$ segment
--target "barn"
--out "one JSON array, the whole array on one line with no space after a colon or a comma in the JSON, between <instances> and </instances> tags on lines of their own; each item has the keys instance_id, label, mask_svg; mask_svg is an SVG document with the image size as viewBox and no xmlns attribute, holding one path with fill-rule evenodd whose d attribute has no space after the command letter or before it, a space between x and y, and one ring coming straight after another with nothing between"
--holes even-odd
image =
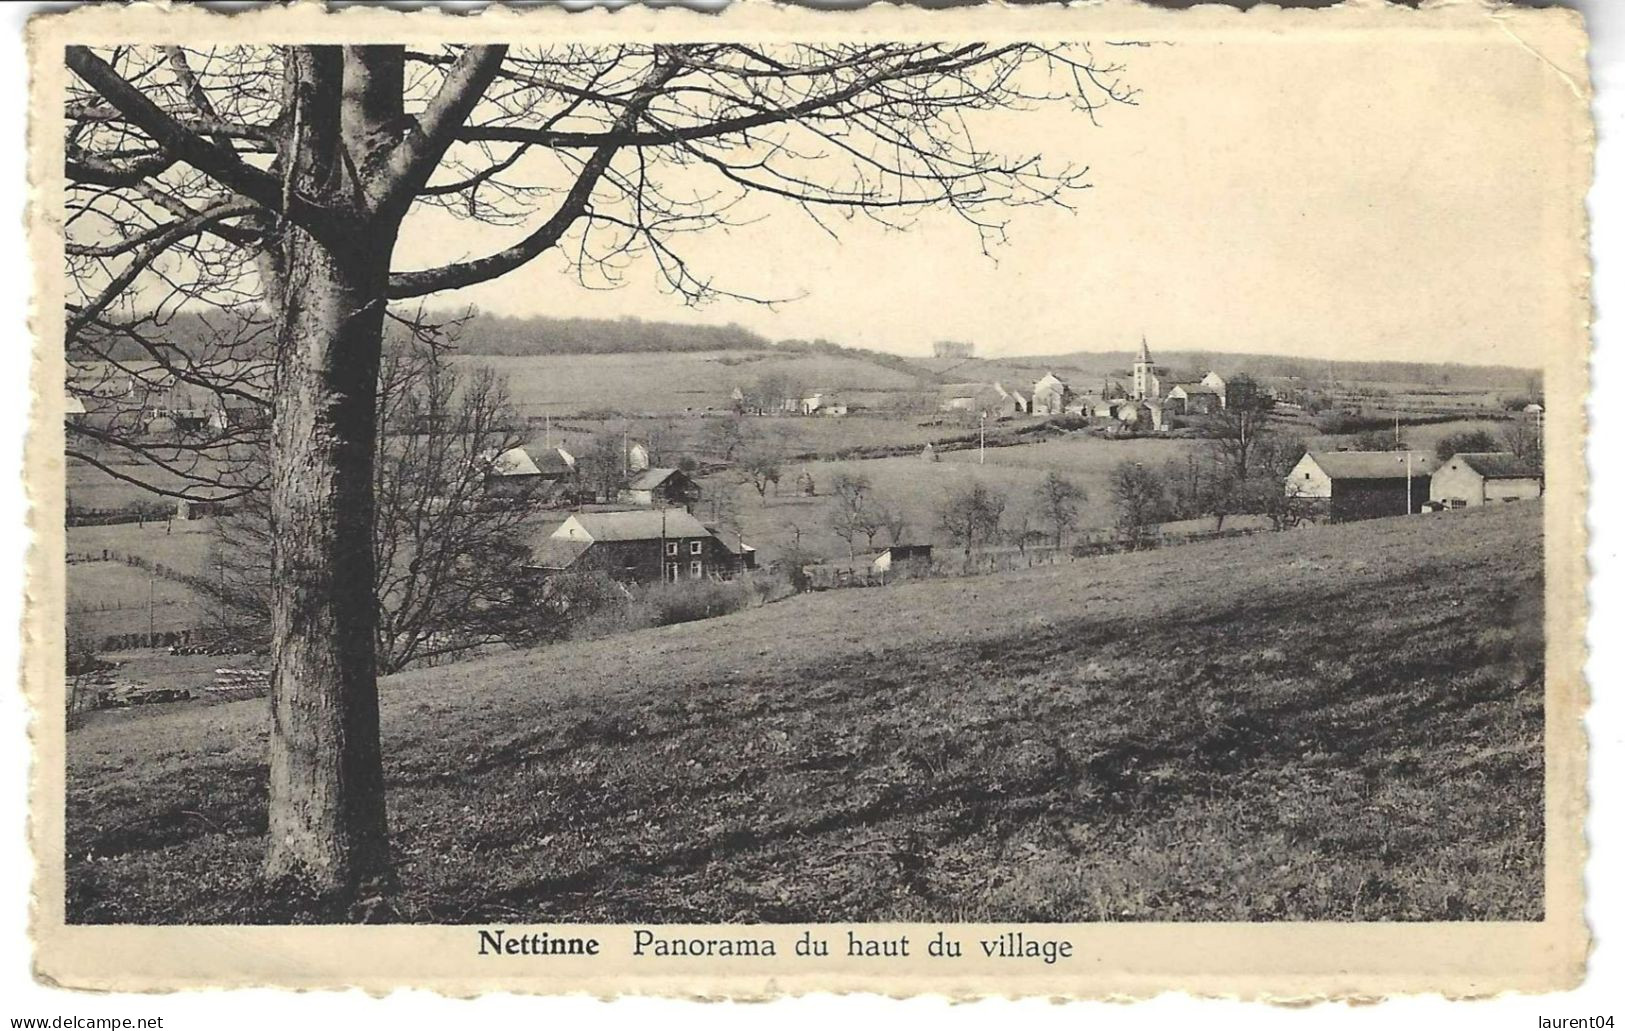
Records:
<instances>
[{"instance_id":1,"label":"barn","mask_svg":"<svg viewBox=\"0 0 1625 1031\"><path fill-rule=\"evenodd\" d=\"M675 468L651 467L636 473L621 492L621 498L624 503L646 506L659 505L682 506L689 509L700 499L701 490L697 483L685 473Z\"/></svg>"},{"instance_id":2,"label":"barn","mask_svg":"<svg viewBox=\"0 0 1625 1031\"><path fill-rule=\"evenodd\" d=\"M1538 498L1542 492L1542 473L1539 467L1509 452L1457 453L1432 476L1429 499L1444 508L1472 507L1492 503Z\"/></svg>"},{"instance_id":3,"label":"barn","mask_svg":"<svg viewBox=\"0 0 1625 1031\"><path fill-rule=\"evenodd\" d=\"M1420 512L1430 497L1431 477L1438 463L1432 454L1413 451L1308 451L1286 476L1283 487L1289 497L1320 502L1325 515L1335 522Z\"/></svg>"}]
</instances>

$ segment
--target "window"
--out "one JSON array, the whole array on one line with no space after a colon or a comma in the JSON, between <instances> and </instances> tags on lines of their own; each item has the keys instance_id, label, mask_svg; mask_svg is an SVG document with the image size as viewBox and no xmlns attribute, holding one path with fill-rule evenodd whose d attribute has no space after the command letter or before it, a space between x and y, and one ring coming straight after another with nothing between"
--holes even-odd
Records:
<instances>
[{"instance_id":1,"label":"window","mask_svg":"<svg viewBox=\"0 0 1625 1031\"><path fill-rule=\"evenodd\" d=\"M666 580L674 582L678 579L679 567L679 563L674 562L665 564L665 576Z\"/></svg>"},{"instance_id":2,"label":"window","mask_svg":"<svg viewBox=\"0 0 1625 1031\"><path fill-rule=\"evenodd\" d=\"M675 541L671 541L666 544L666 554L669 556L675 556L679 554L679 542Z\"/></svg>"},{"instance_id":3,"label":"window","mask_svg":"<svg viewBox=\"0 0 1625 1031\"><path fill-rule=\"evenodd\" d=\"M690 575L694 578L700 578L703 574L703 562L700 560L695 560L690 563Z\"/></svg>"},{"instance_id":4,"label":"window","mask_svg":"<svg viewBox=\"0 0 1625 1031\"><path fill-rule=\"evenodd\" d=\"M697 540L690 542L689 550L691 555L702 555L702 542Z\"/></svg>"}]
</instances>

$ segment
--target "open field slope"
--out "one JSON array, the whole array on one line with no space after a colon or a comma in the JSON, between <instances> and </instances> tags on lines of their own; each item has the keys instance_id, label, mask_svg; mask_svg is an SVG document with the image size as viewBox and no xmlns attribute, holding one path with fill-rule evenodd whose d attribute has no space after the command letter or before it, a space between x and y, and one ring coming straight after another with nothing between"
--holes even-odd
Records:
<instances>
[{"instance_id":1,"label":"open field slope","mask_svg":"<svg viewBox=\"0 0 1625 1031\"><path fill-rule=\"evenodd\" d=\"M383 720L400 888L365 913L371 919L426 921L1002 920L1537 919L1542 915L1542 694L1540 509L1526 504L1274 534L983 577L809 595L718 619L397 676L384 682ZM75 922L226 922L309 918L294 902L257 896L252 886L264 839L264 701L177 711L164 718L101 721L69 735L67 905Z\"/></svg>"},{"instance_id":2,"label":"open field slope","mask_svg":"<svg viewBox=\"0 0 1625 1031\"><path fill-rule=\"evenodd\" d=\"M653 352L553 355L516 357L468 354L455 359L465 367L488 367L506 379L511 402L521 414L563 416L601 411L665 414L697 409L728 409L734 387L749 389L765 375L784 375L802 391L827 390L855 400L870 400L876 395L929 388L929 373L914 377L856 355L763 351L729 351L721 352Z\"/></svg>"}]
</instances>

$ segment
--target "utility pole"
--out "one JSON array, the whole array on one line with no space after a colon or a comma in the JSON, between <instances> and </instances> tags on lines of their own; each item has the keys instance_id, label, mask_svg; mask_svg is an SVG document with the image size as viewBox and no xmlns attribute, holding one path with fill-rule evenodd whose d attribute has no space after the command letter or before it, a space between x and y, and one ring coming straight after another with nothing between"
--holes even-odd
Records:
<instances>
[{"instance_id":1,"label":"utility pole","mask_svg":"<svg viewBox=\"0 0 1625 1031\"><path fill-rule=\"evenodd\" d=\"M1401 442L1400 435L1400 416L1396 411L1394 423L1394 440L1395 446L1397 449Z\"/></svg>"},{"instance_id":2,"label":"utility pole","mask_svg":"<svg viewBox=\"0 0 1625 1031\"><path fill-rule=\"evenodd\" d=\"M149 568L149 624L148 647L155 647L155 573Z\"/></svg>"},{"instance_id":3,"label":"utility pole","mask_svg":"<svg viewBox=\"0 0 1625 1031\"><path fill-rule=\"evenodd\" d=\"M979 464L985 464L985 428L987 413L983 409L980 419L979 454Z\"/></svg>"},{"instance_id":4,"label":"utility pole","mask_svg":"<svg viewBox=\"0 0 1625 1031\"><path fill-rule=\"evenodd\" d=\"M1405 452L1406 472L1407 504L1405 515L1413 514L1412 481L1412 453L1408 448Z\"/></svg>"}]
</instances>

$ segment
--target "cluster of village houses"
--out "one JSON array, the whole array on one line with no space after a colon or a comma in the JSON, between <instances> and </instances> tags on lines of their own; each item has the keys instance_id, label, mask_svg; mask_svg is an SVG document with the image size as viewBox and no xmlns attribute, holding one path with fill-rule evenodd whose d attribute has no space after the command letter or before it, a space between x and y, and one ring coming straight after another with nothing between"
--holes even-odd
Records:
<instances>
[{"instance_id":1,"label":"cluster of village houses","mask_svg":"<svg viewBox=\"0 0 1625 1031\"><path fill-rule=\"evenodd\" d=\"M1228 386L1224 378L1212 370L1195 381L1168 380L1168 370L1154 363L1143 337L1129 384L1107 377L1097 394L1077 391L1050 371L1026 391L1008 388L1001 382L955 384L945 388L941 409L948 412L959 411L995 418L1009 418L1024 415L1072 415L1119 424L1128 429L1161 431L1172 428L1173 416L1214 414L1228 407Z\"/></svg>"},{"instance_id":2,"label":"cluster of village houses","mask_svg":"<svg viewBox=\"0 0 1625 1031\"><path fill-rule=\"evenodd\" d=\"M1025 415L1072 415L1116 424L1127 430L1162 432L1172 428L1174 416L1213 414L1227 407L1228 385L1223 377L1213 370L1193 381L1171 380L1167 369L1154 363L1143 337L1128 385L1108 376L1095 393L1077 390L1050 371L1028 389L1005 385L1002 381L953 383L942 387L938 410L1002 420ZM752 407L743 388L736 387L731 395L735 411L837 417L860 411L862 407L830 390L816 390L783 399L766 407Z\"/></svg>"}]
</instances>

